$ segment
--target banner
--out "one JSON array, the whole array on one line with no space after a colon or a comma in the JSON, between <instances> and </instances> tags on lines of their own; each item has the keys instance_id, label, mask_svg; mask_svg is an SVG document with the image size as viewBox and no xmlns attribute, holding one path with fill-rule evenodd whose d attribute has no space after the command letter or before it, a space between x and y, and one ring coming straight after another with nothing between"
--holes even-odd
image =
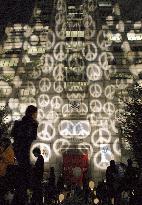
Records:
<instances>
[{"instance_id":1,"label":"banner","mask_svg":"<svg viewBox=\"0 0 142 205\"><path fill-rule=\"evenodd\" d=\"M64 154L63 157L63 163L64 177L65 181L69 184L76 184L80 185L82 184L82 180L83 172L87 170L88 168L88 156L87 152L86 154L75 154L67 153L69 154Z\"/></svg>"}]
</instances>

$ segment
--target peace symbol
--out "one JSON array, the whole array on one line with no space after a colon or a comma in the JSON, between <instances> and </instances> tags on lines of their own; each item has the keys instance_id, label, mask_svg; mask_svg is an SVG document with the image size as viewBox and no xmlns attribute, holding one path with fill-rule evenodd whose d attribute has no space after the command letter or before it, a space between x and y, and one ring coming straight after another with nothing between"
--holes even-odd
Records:
<instances>
[{"instance_id":1,"label":"peace symbol","mask_svg":"<svg viewBox=\"0 0 142 205\"><path fill-rule=\"evenodd\" d=\"M100 147L100 144L105 144L110 143L111 139L111 134L108 129L104 128L100 128L96 130L92 133L91 140L92 144L97 147Z\"/></svg>"},{"instance_id":2,"label":"peace symbol","mask_svg":"<svg viewBox=\"0 0 142 205\"><path fill-rule=\"evenodd\" d=\"M65 22L65 17L62 12L58 12L55 17L55 20L56 24L61 24Z\"/></svg>"},{"instance_id":3,"label":"peace symbol","mask_svg":"<svg viewBox=\"0 0 142 205\"><path fill-rule=\"evenodd\" d=\"M53 72L53 76L56 82L57 81L63 81L64 79L64 65L63 64L59 64L54 68Z\"/></svg>"},{"instance_id":4,"label":"peace symbol","mask_svg":"<svg viewBox=\"0 0 142 205\"><path fill-rule=\"evenodd\" d=\"M42 142L34 142L36 143L32 144L30 151L31 161L35 161L38 159L34 156L33 151L35 148L39 148L41 151L41 153L44 159L44 162L49 162L50 156L51 158L51 150L49 145Z\"/></svg>"},{"instance_id":5,"label":"peace symbol","mask_svg":"<svg viewBox=\"0 0 142 205\"><path fill-rule=\"evenodd\" d=\"M114 114L115 110L115 107L113 103L109 102L108 102L106 103L105 103L103 107L103 111L108 115L110 115Z\"/></svg>"},{"instance_id":6,"label":"peace symbol","mask_svg":"<svg viewBox=\"0 0 142 205\"><path fill-rule=\"evenodd\" d=\"M96 59L97 55L97 48L95 44L91 42L87 42L85 45L85 48L83 48L83 53L82 51L83 55L87 61L94 61Z\"/></svg>"},{"instance_id":7,"label":"peace symbol","mask_svg":"<svg viewBox=\"0 0 142 205\"><path fill-rule=\"evenodd\" d=\"M62 113L63 117L66 117L70 115L72 111L71 106L68 104L64 104L62 107Z\"/></svg>"},{"instance_id":8,"label":"peace symbol","mask_svg":"<svg viewBox=\"0 0 142 205\"><path fill-rule=\"evenodd\" d=\"M49 141L53 139L54 138L56 133L55 130L54 126L48 121L43 120L43 121L40 122L38 128L38 138L41 140Z\"/></svg>"},{"instance_id":9,"label":"peace symbol","mask_svg":"<svg viewBox=\"0 0 142 205\"><path fill-rule=\"evenodd\" d=\"M97 36L97 44L100 49L105 51L106 49L106 41L101 39L104 39L104 31L102 30L100 30Z\"/></svg>"},{"instance_id":10,"label":"peace symbol","mask_svg":"<svg viewBox=\"0 0 142 205\"><path fill-rule=\"evenodd\" d=\"M54 91L58 93L64 92L63 91L63 83L60 81L56 81L58 82L54 82L53 87L54 87Z\"/></svg>"},{"instance_id":11,"label":"peace symbol","mask_svg":"<svg viewBox=\"0 0 142 205\"><path fill-rule=\"evenodd\" d=\"M64 1L62 0L58 0L57 5L56 7L58 11L60 11L65 12L66 10L66 6Z\"/></svg>"},{"instance_id":12,"label":"peace symbol","mask_svg":"<svg viewBox=\"0 0 142 205\"><path fill-rule=\"evenodd\" d=\"M62 98L59 96L54 96L53 98L52 96L51 103L51 107L54 109L60 109L61 105L62 107L63 102Z\"/></svg>"},{"instance_id":13,"label":"peace symbol","mask_svg":"<svg viewBox=\"0 0 142 205\"><path fill-rule=\"evenodd\" d=\"M85 103L81 103L80 106L80 110L78 110L79 114L82 115L89 113L88 112L88 107Z\"/></svg>"},{"instance_id":14,"label":"peace symbol","mask_svg":"<svg viewBox=\"0 0 142 205\"><path fill-rule=\"evenodd\" d=\"M51 30L50 29L47 33L46 42L46 50L50 50L52 47L53 49L53 47L55 43L55 35L53 31Z\"/></svg>"},{"instance_id":15,"label":"peace symbol","mask_svg":"<svg viewBox=\"0 0 142 205\"><path fill-rule=\"evenodd\" d=\"M38 109L38 114L37 119L39 120L43 120L45 118L45 114L43 110L42 109Z\"/></svg>"},{"instance_id":16,"label":"peace symbol","mask_svg":"<svg viewBox=\"0 0 142 205\"><path fill-rule=\"evenodd\" d=\"M59 42L59 44L58 42L54 48L54 56L56 60L62 62L60 61L64 61L67 57L67 53L66 46L65 42Z\"/></svg>"},{"instance_id":17,"label":"peace symbol","mask_svg":"<svg viewBox=\"0 0 142 205\"><path fill-rule=\"evenodd\" d=\"M115 92L115 86L113 85L109 85L105 88L105 92L104 90L106 98L110 99L110 100L114 98Z\"/></svg>"},{"instance_id":18,"label":"peace symbol","mask_svg":"<svg viewBox=\"0 0 142 205\"><path fill-rule=\"evenodd\" d=\"M113 154L110 152L108 156L107 155L108 159L107 158L108 161L109 162L105 161L107 162L102 162L104 161L100 160L102 154L100 150L99 152L97 152L94 156L94 164L97 168L102 170L106 170L107 166L109 166L110 159L111 160L115 159L114 158Z\"/></svg>"},{"instance_id":19,"label":"peace symbol","mask_svg":"<svg viewBox=\"0 0 142 205\"><path fill-rule=\"evenodd\" d=\"M92 112L101 112L102 108L102 105L100 101L98 100L92 100L90 103L90 108Z\"/></svg>"},{"instance_id":20,"label":"peace symbol","mask_svg":"<svg viewBox=\"0 0 142 205\"><path fill-rule=\"evenodd\" d=\"M87 28L91 27L93 20L91 15L85 15L84 20L83 18L84 27Z\"/></svg>"},{"instance_id":21,"label":"peace symbol","mask_svg":"<svg viewBox=\"0 0 142 205\"><path fill-rule=\"evenodd\" d=\"M102 77L102 72L100 67L96 64L92 63L93 64L89 64L87 67L87 76L89 80L96 81L101 79Z\"/></svg>"},{"instance_id":22,"label":"peace symbol","mask_svg":"<svg viewBox=\"0 0 142 205\"><path fill-rule=\"evenodd\" d=\"M51 87L51 83L48 78L42 78L39 82L39 88L41 92L45 92L49 91Z\"/></svg>"},{"instance_id":23,"label":"peace symbol","mask_svg":"<svg viewBox=\"0 0 142 205\"><path fill-rule=\"evenodd\" d=\"M50 101L49 96L46 94L41 94L40 96L39 94L38 101L39 106L43 108L44 107L48 106L48 105Z\"/></svg>"},{"instance_id":24,"label":"peace symbol","mask_svg":"<svg viewBox=\"0 0 142 205\"><path fill-rule=\"evenodd\" d=\"M55 27L56 34L59 39L64 40L66 36L66 23L61 23L63 24L57 24Z\"/></svg>"},{"instance_id":25,"label":"peace symbol","mask_svg":"<svg viewBox=\"0 0 142 205\"><path fill-rule=\"evenodd\" d=\"M53 70L54 64L54 60L52 56L48 54L44 55L46 56L42 56L41 60L43 60L43 63L42 72L46 74L51 72Z\"/></svg>"},{"instance_id":26,"label":"peace symbol","mask_svg":"<svg viewBox=\"0 0 142 205\"><path fill-rule=\"evenodd\" d=\"M91 84L89 88L90 93L92 97L99 98L100 97L102 93L102 89L100 85L96 83L95 84Z\"/></svg>"}]
</instances>

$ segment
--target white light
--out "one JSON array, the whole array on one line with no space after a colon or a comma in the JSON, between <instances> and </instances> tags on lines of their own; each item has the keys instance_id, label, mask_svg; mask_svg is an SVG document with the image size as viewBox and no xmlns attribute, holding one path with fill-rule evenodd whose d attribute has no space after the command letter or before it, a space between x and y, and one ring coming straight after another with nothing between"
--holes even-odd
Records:
<instances>
[{"instance_id":1,"label":"white light","mask_svg":"<svg viewBox=\"0 0 142 205\"><path fill-rule=\"evenodd\" d=\"M40 122L38 128L38 137L40 140L49 141L50 141L55 137L56 133L53 123L52 125L50 121L46 121L44 120Z\"/></svg>"},{"instance_id":2,"label":"white light","mask_svg":"<svg viewBox=\"0 0 142 205\"><path fill-rule=\"evenodd\" d=\"M66 139L57 139L53 144L53 149L56 155L58 156L62 156L62 149L63 151L68 150L69 146L70 146L70 142Z\"/></svg>"}]
</instances>

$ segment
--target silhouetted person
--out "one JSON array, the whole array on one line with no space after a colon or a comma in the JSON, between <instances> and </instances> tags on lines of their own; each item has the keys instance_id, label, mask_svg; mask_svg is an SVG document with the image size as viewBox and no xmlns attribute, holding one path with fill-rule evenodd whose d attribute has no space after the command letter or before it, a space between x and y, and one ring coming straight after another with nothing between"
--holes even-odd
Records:
<instances>
[{"instance_id":1,"label":"silhouetted person","mask_svg":"<svg viewBox=\"0 0 142 205\"><path fill-rule=\"evenodd\" d=\"M56 194L57 189L56 191L55 180L55 178L54 167L50 167L50 171L48 181L47 189L48 195L48 199L52 201L54 199L55 199L57 192Z\"/></svg>"},{"instance_id":2,"label":"silhouetted person","mask_svg":"<svg viewBox=\"0 0 142 205\"><path fill-rule=\"evenodd\" d=\"M119 202L121 195L120 187L119 176L118 170L114 160L111 160L110 162L110 166L107 167L106 174L106 180L108 189L109 197L110 201L113 197L114 199L114 203L115 205L119 204Z\"/></svg>"},{"instance_id":3,"label":"silhouetted person","mask_svg":"<svg viewBox=\"0 0 142 205\"><path fill-rule=\"evenodd\" d=\"M136 176L136 169L137 168L133 167L133 161L130 159L127 160L128 166L127 164L125 175L126 185L128 189L128 190L132 190L135 184Z\"/></svg>"},{"instance_id":4,"label":"silhouetted person","mask_svg":"<svg viewBox=\"0 0 142 205\"><path fill-rule=\"evenodd\" d=\"M32 142L36 139L37 135L37 132L38 124L36 120L37 116L37 107L33 106L34 105L29 105L26 110L25 115L22 119L22 120L15 121L11 134L13 136L14 140L14 149L17 161L18 161L19 166L22 166L24 170L24 168L28 168L30 165L30 157L29 152L30 154L30 149Z\"/></svg>"},{"instance_id":5,"label":"silhouetted person","mask_svg":"<svg viewBox=\"0 0 142 205\"><path fill-rule=\"evenodd\" d=\"M61 193L64 189L64 179L62 174L60 174L60 175L57 182L57 187L58 193Z\"/></svg>"},{"instance_id":6,"label":"silhouetted person","mask_svg":"<svg viewBox=\"0 0 142 205\"><path fill-rule=\"evenodd\" d=\"M33 204L41 205L43 200L43 195L42 184L44 169L44 159L39 148L35 148L33 151L34 156L37 158L37 159L34 166L33 173L33 181L32 179L33 185Z\"/></svg>"},{"instance_id":7,"label":"silhouetted person","mask_svg":"<svg viewBox=\"0 0 142 205\"><path fill-rule=\"evenodd\" d=\"M16 193L14 197L13 204L17 204L22 205L27 202L27 189L28 189L30 185L31 173L30 154L30 149L32 142L36 139L37 135L37 131L38 123L36 120L37 116L37 107L33 106L34 105L29 105L26 110L25 112L25 116L21 120L15 121L14 125L12 129L11 134L13 136L14 140L14 149L19 169L18 168L18 173L16 179Z\"/></svg>"}]
</instances>

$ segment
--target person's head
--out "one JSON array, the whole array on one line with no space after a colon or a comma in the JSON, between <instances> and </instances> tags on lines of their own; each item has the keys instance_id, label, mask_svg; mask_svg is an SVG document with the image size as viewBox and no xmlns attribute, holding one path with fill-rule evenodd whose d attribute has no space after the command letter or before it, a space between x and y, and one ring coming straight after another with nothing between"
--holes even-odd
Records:
<instances>
[{"instance_id":1,"label":"person's head","mask_svg":"<svg viewBox=\"0 0 142 205\"><path fill-rule=\"evenodd\" d=\"M36 107L33 105L29 105L26 110L25 113L25 115L28 117L32 117L35 121L37 118L37 107Z\"/></svg>"},{"instance_id":2,"label":"person's head","mask_svg":"<svg viewBox=\"0 0 142 205\"><path fill-rule=\"evenodd\" d=\"M34 149L33 152L34 156L37 157L42 154L41 153L41 152L39 148L38 147Z\"/></svg>"},{"instance_id":3,"label":"person's head","mask_svg":"<svg viewBox=\"0 0 142 205\"><path fill-rule=\"evenodd\" d=\"M132 166L133 163L131 159L129 159L127 160L128 166Z\"/></svg>"},{"instance_id":4,"label":"person's head","mask_svg":"<svg viewBox=\"0 0 142 205\"><path fill-rule=\"evenodd\" d=\"M113 167L115 166L115 161L113 160L110 161L110 166Z\"/></svg>"}]
</instances>

